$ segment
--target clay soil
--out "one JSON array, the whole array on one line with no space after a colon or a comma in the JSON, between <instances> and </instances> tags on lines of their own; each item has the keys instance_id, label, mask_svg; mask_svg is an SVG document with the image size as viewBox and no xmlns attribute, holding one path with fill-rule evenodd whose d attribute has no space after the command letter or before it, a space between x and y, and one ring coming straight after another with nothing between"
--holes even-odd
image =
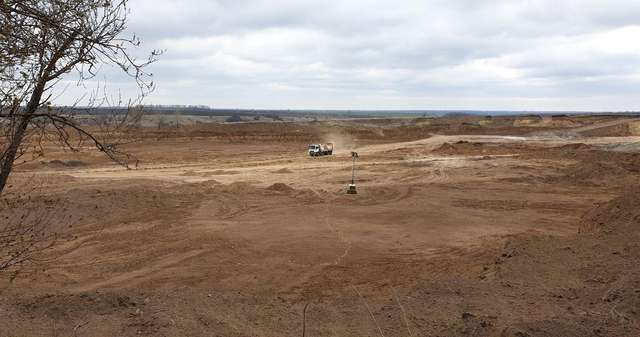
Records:
<instances>
[{"instance_id":1,"label":"clay soil","mask_svg":"<svg viewBox=\"0 0 640 337\"><path fill-rule=\"evenodd\" d=\"M638 142L635 119L606 117L463 117L459 118L219 124L199 124L176 130L145 130L140 141L126 146L140 161L137 169L127 170L88 150L73 154L50 148L45 158L18 166L5 199L29 192L31 206L50 214L51 228L61 239L33 265L0 273L0 336L520 336L640 336L640 194ZM337 150L333 156L312 158L305 154L308 142L334 141ZM344 194L351 177L351 151L358 151L357 175L358 195Z\"/></svg>"}]
</instances>

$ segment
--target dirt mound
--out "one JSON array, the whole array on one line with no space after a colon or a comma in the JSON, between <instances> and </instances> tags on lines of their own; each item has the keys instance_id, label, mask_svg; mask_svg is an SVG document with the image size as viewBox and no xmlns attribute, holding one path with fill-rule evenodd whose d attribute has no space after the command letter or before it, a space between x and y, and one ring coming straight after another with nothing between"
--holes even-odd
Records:
<instances>
[{"instance_id":1,"label":"dirt mound","mask_svg":"<svg viewBox=\"0 0 640 337\"><path fill-rule=\"evenodd\" d=\"M589 145L582 143L571 143L573 144L568 144L558 147L554 148L556 149L561 150L588 150L593 148Z\"/></svg>"},{"instance_id":2,"label":"dirt mound","mask_svg":"<svg viewBox=\"0 0 640 337\"><path fill-rule=\"evenodd\" d=\"M281 169L278 170L272 172L274 173L277 174L288 174L293 173L293 171L287 168L283 168Z\"/></svg>"},{"instance_id":3,"label":"dirt mound","mask_svg":"<svg viewBox=\"0 0 640 337\"><path fill-rule=\"evenodd\" d=\"M391 187L383 186L358 186L358 195L350 195L346 194L346 188L335 191L334 200L347 205L364 206L381 205L400 201L409 197L413 194L416 187L410 186L395 186Z\"/></svg>"},{"instance_id":4,"label":"dirt mound","mask_svg":"<svg viewBox=\"0 0 640 337\"><path fill-rule=\"evenodd\" d=\"M457 150L457 148L453 145L452 144L447 142L443 144L435 150L434 151L434 152L441 153L451 153Z\"/></svg>"},{"instance_id":5,"label":"dirt mound","mask_svg":"<svg viewBox=\"0 0 640 337\"><path fill-rule=\"evenodd\" d=\"M311 189L296 189L284 183L278 182L264 188L259 187L247 182L237 182L227 185L217 185L213 187L212 193L218 201L217 207L222 209L215 214L223 217L231 214L234 216L247 211L247 205L253 203L263 203L265 199L280 197L295 200L294 202L306 204L314 204L323 202L323 198ZM280 204L285 201L279 198L275 203Z\"/></svg>"},{"instance_id":6,"label":"dirt mound","mask_svg":"<svg viewBox=\"0 0 640 337\"><path fill-rule=\"evenodd\" d=\"M282 183L275 183L266 188L266 189L270 191L285 192L291 192L295 191L295 189L286 184Z\"/></svg>"},{"instance_id":7,"label":"dirt mound","mask_svg":"<svg viewBox=\"0 0 640 337\"><path fill-rule=\"evenodd\" d=\"M296 189L284 183L275 183L264 189L275 194L283 195L296 200L296 202L306 204L313 204L322 203L324 200L322 196L312 190L308 189Z\"/></svg>"},{"instance_id":8,"label":"dirt mound","mask_svg":"<svg viewBox=\"0 0 640 337\"><path fill-rule=\"evenodd\" d=\"M69 168L82 167L87 166L87 163L77 160L66 160L68 161L60 160L52 160L47 163L48 166L56 168Z\"/></svg>"},{"instance_id":9,"label":"dirt mound","mask_svg":"<svg viewBox=\"0 0 640 337\"><path fill-rule=\"evenodd\" d=\"M448 155L456 155L474 153L483 152L484 147L484 143L471 142L463 141L459 141L455 143L445 143L441 145L441 146L434 150L434 153Z\"/></svg>"}]
</instances>

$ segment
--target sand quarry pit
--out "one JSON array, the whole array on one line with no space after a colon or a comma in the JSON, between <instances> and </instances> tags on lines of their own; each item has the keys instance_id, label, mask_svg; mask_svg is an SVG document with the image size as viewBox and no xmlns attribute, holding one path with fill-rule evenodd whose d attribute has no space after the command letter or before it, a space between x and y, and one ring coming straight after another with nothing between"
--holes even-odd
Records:
<instances>
[{"instance_id":1,"label":"sand quarry pit","mask_svg":"<svg viewBox=\"0 0 640 337\"><path fill-rule=\"evenodd\" d=\"M336 121L324 123L251 123L228 130L219 125L148 138L127 148L141 159L137 171L115 166L95 154L52 153L45 163L22 166L12 179L12 194L37 181L31 202L56 206L61 240L34 269L17 275L0 274L0 336L302 336L303 325L308 336L640 336L640 303L639 184L640 157L636 152L640 137L626 131L635 128L636 119L593 117L565 117L550 123L536 123L504 118L472 123L451 118L428 123ZM331 134L340 135L351 148L338 150L335 156L312 158L305 154L307 144ZM358 195L344 194L351 176L351 150L360 152L357 169ZM54 160L64 163L82 160L83 165L49 165Z\"/></svg>"}]
</instances>

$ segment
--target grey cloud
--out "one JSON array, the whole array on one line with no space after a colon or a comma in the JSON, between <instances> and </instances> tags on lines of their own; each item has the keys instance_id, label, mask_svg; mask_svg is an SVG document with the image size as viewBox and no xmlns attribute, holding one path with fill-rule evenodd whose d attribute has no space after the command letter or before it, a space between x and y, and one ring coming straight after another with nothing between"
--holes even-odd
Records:
<instances>
[{"instance_id":1,"label":"grey cloud","mask_svg":"<svg viewBox=\"0 0 640 337\"><path fill-rule=\"evenodd\" d=\"M537 105L541 108L584 108L589 101L595 110L610 108L640 109L640 95L633 90L640 85L640 48L635 47L635 36L640 33L640 3L623 0L535 0L407 0L403 1L373 0L312 1L308 0L193 0L177 1L155 0L133 0L130 30L143 37L145 50L157 48L168 50L153 68L159 88L149 103L204 104L216 106L303 108L443 108L510 109L530 108Z\"/></svg>"}]
</instances>

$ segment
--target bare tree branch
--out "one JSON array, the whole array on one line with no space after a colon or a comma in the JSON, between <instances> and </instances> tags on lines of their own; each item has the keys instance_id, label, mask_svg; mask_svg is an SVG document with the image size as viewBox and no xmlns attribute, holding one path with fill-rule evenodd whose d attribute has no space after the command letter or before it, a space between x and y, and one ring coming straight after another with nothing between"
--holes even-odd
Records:
<instances>
[{"instance_id":1,"label":"bare tree branch","mask_svg":"<svg viewBox=\"0 0 640 337\"><path fill-rule=\"evenodd\" d=\"M130 142L129 123L137 122L137 114L130 113L141 100L155 89L151 73L146 72L146 67L155 61L162 52L154 50L144 59L137 59L131 52L141 45L140 39L135 35L129 38L124 37L129 11L127 0L3 0L0 4L0 195L4 189L15 162L29 152L41 156L44 152L42 141L54 141L61 146L76 152L85 139L116 163L127 166L133 157L120 149L119 145ZM94 94L88 97L89 104L80 109L77 103L70 107L52 107L52 92L65 76L75 70L79 75L79 84L88 79L94 78L103 64L115 65L134 80L139 89L138 98L128 101L124 107L122 98L118 97L117 109L110 109L113 114L105 113L104 105L112 102L106 94L101 98ZM85 117L99 111L94 127L82 122Z\"/></svg>"}]
</instances>

